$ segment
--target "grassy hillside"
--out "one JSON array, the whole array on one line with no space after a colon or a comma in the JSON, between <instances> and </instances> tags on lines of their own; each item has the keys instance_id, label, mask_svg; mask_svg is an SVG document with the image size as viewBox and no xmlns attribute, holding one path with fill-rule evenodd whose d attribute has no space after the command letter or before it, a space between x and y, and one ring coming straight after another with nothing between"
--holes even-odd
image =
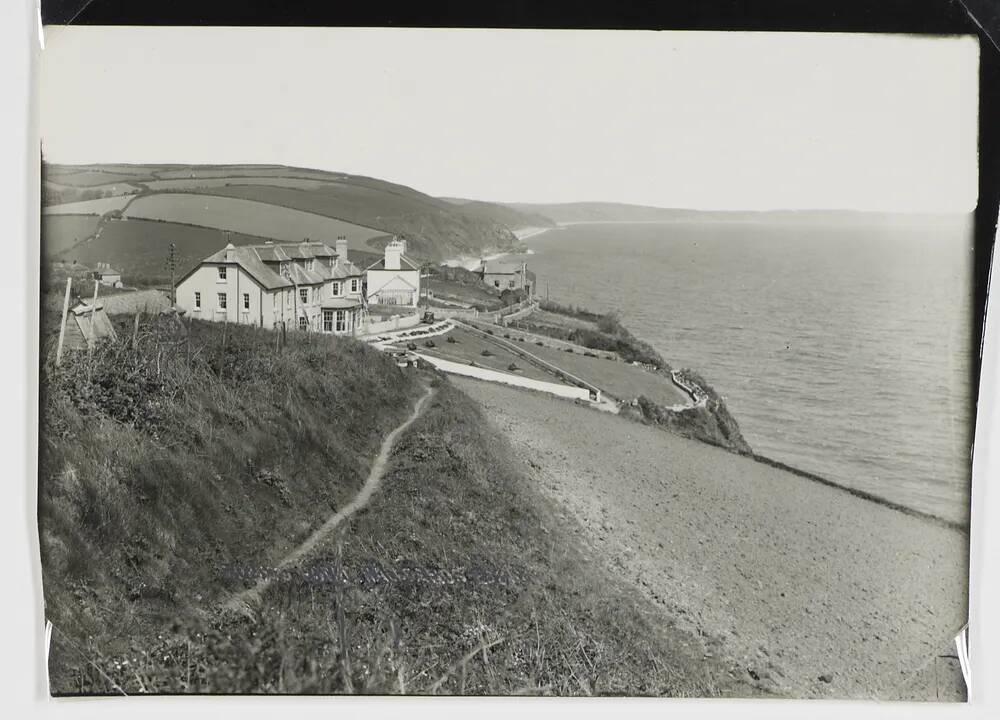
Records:
<instances>
[{"instance_id":1,"label":"grassy hillside","mask_svg":"<svg viewBox=\"0 0 1000 720\"><path fill-rule=\"evenodd\" d=\"M511 206L488 202L451 198L442 198L460 207L463 213L483 217L504 225L513 230L532 228L555 227L556 223L551 219L537 212L525 212L518 210Z\"/></svg>"},{"instance_id":2,"label":"grassy hillside","mask_svg":"<svg viewBox=\"0 0 1000 720\"><path fill-rule=\"evenodd\" d=\"M693 695L748 692L721 662L706 658L702 640L674 628L657 607L612 577L600 558L579 543L576 522L541 496L507 443L470 400L437 376L406 374L377 352L353 341L294 335L284 348L272 332L194 322L188 339L166 317L143 323L134 344L128 318L119 327L121 339L93 354L71 353L59 369L50 360L56 327L44 327L39 484L39 521L46 613L54 624L50 662L51 686L56 694L139 692L335 692L637 694ZM370 505L304 563L277 577L248 617L226 610L228 600L263 574L352 496L365 476L382 436L408 414L423 382L438 386L431 407L400 440L383 484Z\"/></svg>"},{"instance_id":3,"label":"grassy hillside","mask_svg":"<svg viewBox=\"0 0 1000 720\"><path fill-rule=\"evenodd\" d=\"M324 171L268 165L183 166L72 166L46 165L43 170L43 204L72 202L120 194L112 188L112 184L125 182L143 189L138 195L167 190L192 194L239 198L268 206L302 211L376 229L378 234L398 234L406 237L410 254L423 259L443 259L461 255L476 255L487 249L510 247L517 241L510 229L489 214L477 210L466 214L461 207L404 186L372 178ZM254 235L273 235L274 231L241 226L230 229ZM191 222L182 218L156 216L163 220ZM315 237L332 242L336 237Z\"/></svg>"}]
</instances>

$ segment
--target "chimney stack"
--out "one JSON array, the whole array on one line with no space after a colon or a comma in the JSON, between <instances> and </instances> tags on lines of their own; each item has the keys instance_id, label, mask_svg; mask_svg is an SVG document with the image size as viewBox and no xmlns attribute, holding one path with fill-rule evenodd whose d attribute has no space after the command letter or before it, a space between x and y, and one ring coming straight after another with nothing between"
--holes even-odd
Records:
<instances>
[{"instance_id":1,"label":"chimney stack","mask_svg":"<svg viewBox=\"0 0 1000 720\"><path fill-rule=\"evenodd\" d=\"M401 267L401 259L403 252L404 245L401 241L394 237L385 247L384 258L384 265L386 270L399 270Z\"/></svg>"},{"instance_id":2,"label":"chimney stack","mask_svg":"<svg viewBox=\"0 0 1000 720\"><path fill-rule=\"evenodd\" d=\"M346 263L348 260L348 242L346 237L339 237L336 241L336 245L337 263Z\"/></svg>"},{"instance_id":3,"label":"chimney stack","mask_svg":"<svg viewBox=\"0 0 1000 720\"><path fill-rule=\"evenodd\" d=\"M235 260L236 250L235 246L231 243L228 243L226 247L226 262L232 262Z\"/></svg>"}]
</instances>

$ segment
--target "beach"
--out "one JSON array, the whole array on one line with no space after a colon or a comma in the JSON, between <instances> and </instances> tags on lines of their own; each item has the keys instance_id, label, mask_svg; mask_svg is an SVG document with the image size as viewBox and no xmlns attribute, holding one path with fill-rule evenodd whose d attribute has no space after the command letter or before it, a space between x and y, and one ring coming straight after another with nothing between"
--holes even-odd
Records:
<instances>
[{"instance_id":1,"label":"beach","mask_svg":"<svg viewBox=\"0 0 1000 720\"><path fill-rule=\"evenodd\" d=\"M939 523L907 514L705 444L539 394L467 379L452 381L481 404L488 416L509 438L539 488L579 521L583 540L664 609L664 621L704 637L707 658L718 654L732 660L770 691L783 696L935 700L953 700L965 697L952 639L966 622L967 534Z\"/></svg>"}]
</instances>

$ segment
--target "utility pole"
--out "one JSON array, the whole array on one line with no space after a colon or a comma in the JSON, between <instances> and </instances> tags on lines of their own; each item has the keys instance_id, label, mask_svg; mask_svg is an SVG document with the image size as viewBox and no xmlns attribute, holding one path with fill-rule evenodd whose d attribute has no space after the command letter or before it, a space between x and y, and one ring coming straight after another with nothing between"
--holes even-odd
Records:
<instances>
[{"instance_id":1,"label":"utility pole","mask_svg":"<svg viewBox=\"0 0 1000 720\"><path fill-rule=\"evenodd\" d=\"M170 273L170 284L171 290L170 294L171 304L176 306L176 292L175 281L176 259L176 245L172 241L169 246L167 265Z\"/></svg>"}]
</instances>

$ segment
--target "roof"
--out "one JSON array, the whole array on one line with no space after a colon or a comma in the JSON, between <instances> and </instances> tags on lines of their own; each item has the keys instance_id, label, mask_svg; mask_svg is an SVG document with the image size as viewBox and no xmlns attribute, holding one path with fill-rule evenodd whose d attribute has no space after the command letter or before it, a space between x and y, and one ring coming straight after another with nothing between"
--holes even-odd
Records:
<instances>
[{"instance_id":1,"label":"roof","mask_svg":"<svg viewBox=\"0 0 1000 720\"><path fill-rule=\"evenodd\" d=\"M482 268L482 273L487 274L505 275L508 274L520 274L522 267L522 263L516 263L489 261L484 261Z\"/></svg>"},{"instance_id":2,"label":"roof","mask_svg":"<svg viewBox=\"0 0 1000 720\"><path fill-rule=\"evenodd\" d=\"M308 241L297 243L268 243L256 245L228 246L207 257L199 264L237 264L266 289L271 290L299 285L320 285L328 280L362 276L362 270L345 258L339 259L331 269L329 261L337 256L336 251L324 243ZM284 277L271 265L289 261L288 277ZM306 270L298 266L295 261L318 259L312 270Z\"/></svg>"},{"instance_id":3,"label":"roof","mask_svg":"<svg viewBox=\"0 0 1000 720\"><path fill-rule=\"evenodd\" d=\"M121 275L120 271L110 267L100 268L95 272L98 272L102 277L108 275Z\"/></svg>"},{"instance_id":4,"label":"roof","mask_svg":"<svg viewBox=\"0 0 1000 720\"><path fill-rule=\"evenodd\" d=\"M81 300L69 310L75 315L80 315L86 313L90 313L96 306L96 311L100 312L104 310L103 301L98 301L95 306L91 306L91 301L87 300Z\"/></svg>"},{"instance_id":5,"label":"roof","mask_svg":"<svg viewBox=\"0 0 1000 720\"><path fill-rule=\"evenodd\" d=\"M321 306L322 309L348 309L362 306L359 299L345 298L333 298L322 301Z\"/></svg>"},{"instance_id":6,"label":"roof","mask_svg":"<svg viewBox=\"0 0 1000 720\"><path fill-rule=\"evenodd\" d=\"M401 265L400 271L419 270L419 266L408 259L405 255L400 255ZM384 256L371 265L366 268L366 271L371 270L386 270L384 266L385 262Z\"/></svg>"}]
</instances>

